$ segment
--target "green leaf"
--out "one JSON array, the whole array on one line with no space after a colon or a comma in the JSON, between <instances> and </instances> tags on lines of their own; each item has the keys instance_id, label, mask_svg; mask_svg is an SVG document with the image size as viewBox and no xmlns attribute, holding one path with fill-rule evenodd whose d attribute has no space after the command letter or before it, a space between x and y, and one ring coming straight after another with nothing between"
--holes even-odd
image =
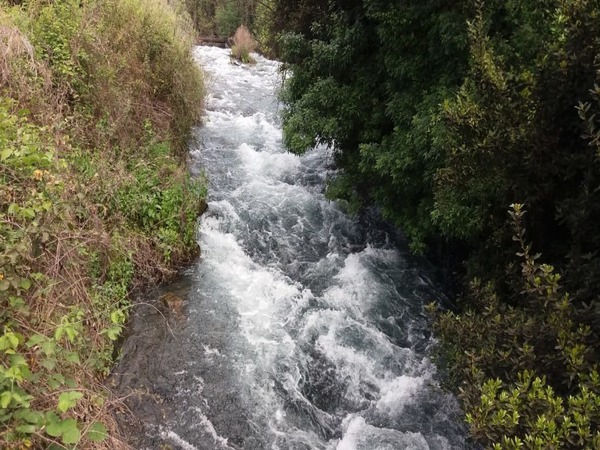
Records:
<instances>
[{"instance_id":1,"label":"green leaf","mask_svg":"<svg viewBox=\"0 0 600 450\"><path fill-rule=\"evenodd\" d=\"M28 408L24 408L15 412L14 417L18 419L24 420L31 424L37 425L41 425L43 421L43 414L38 411L35 411Z\"/></svg>"},{"instance_id":2,"label":"green leaf","mask_svg":"<svg viewBox=\"0 0 600 450\"><path fill-rule=\"evenodd\" d=\"M14 354L16 355L12 355L9 357L10 363L10 365L14 367L17 366L27 366L27 362L23 356L19 354Z\"/></svg>"},{"instance_id":3,"label":"green leaf","mask_svg":"<svg viewBox=\"0 0 600 450\"><path fill-rule=\"evenodd\" d=\"M15 353L14 352L14 349L18 348L19 340L18 336L14 333L9 331L4 334L5 335L0 336L0 351L5 351L5 353L10 353L9 350L13 350L11 353Z\"/></svg>"},{"instance_id":4,"label":"green leaf","mask_svg":"<svg viewBox=\"0 0 600 450\"><path fill-rule=\"evenodd\" d=\"M9 299L9 303L11 307L16 309L19 310L24 313L28 310L27 305L24 300L20 297L12 297L12 295Z\"/></svg>"},{"instance_id":5,"label":"green leaf","mask_svg":"<svg viewBox=\"0 0 600 450\"><path fill-rule=\"evenodd\" d=\"M49 339L47 340L42 342L42 343L41 347L43 352L48 356L49 356L55 353L56 346L55 342Z\"/></svg>"},{"instance_id":6,"label":"green leaf","mask_svg":"<svg viewBox=\"0 0 600 450\"><path fill-rule=\"evenodd\" d=\"M79 364L80 362L79 354L75 352L71 352L66 355L66 360L73 363Z\"/></svg>"},{"instance_id":7,"label":"green leaf","mask_svg":"<svg viewBox=\"0 0 600 450\"><path fill-rule=\"evenodd\" d=\"M21 289L28 290L31 286L32 284L30 279L26 278L22 278L20 281L19 285Z\"/></svg>"},{"instance_id":8,"label":"green leaf","mask_svg":"<svg viewBox=\"0 0 600 450\"><path fill-rule=\"evenodd\" d=\"M95 422L89 429L85 436L92 442L100 442L107 438L108 433L106 428L103 424L99 422Z\"/></svg>"},{"instance_id":9,"label":"green leaf","mask_svg":"<svg viewBox=\"0 0 600 450\"><path fill-rule=\"evenodd\" d=\"M12 392L8 391L5 391L0 394L0 407L3 409L9 408L8 407L12 399Z\"/></svg>"},{"instance_id":10,"label":"green leaf","mask_svg":"<svg viewBox=\"0 0 600 450\"><path fill-rule=\"evenodd\" d=\"M54 335L54 339L57 341L60 341L64 333L64 328L61 326L59 326L55 331Z\"/></svg>"},{"instance_id":11,"label":"green leaf","mask_svg":"<svg viewBox=\"0 0 600 450\"><path fill-rule=\"evenodd\" d=\"M30 348L40 344L41 343L46 341L48 339L44 336L39 334L34 334L34 335L30 337L26 344L27 347Z\"/></svg>"},{"instance_id":12,"label":"green leaf","mask_svg":"<svg viewBox=\"0 0 600 450\"><path fill-rule=\"evenodd\" d=\"M65 379L63 375L58 373L52 375L48 381L49 385L52 389L56 389L61 385L65 383Z\"/></svg>"},{"instance_id":13,"label":"green leaf","mask_svg":"<svg viewBox=\"0 0 600 450\"><path fill-rule=\"evenodd\" d=\"M47 434L53 437L61 437L63 443L68 444L76 444L80 439L80 432L77 427L77 423L74 419L70 419L62 420L58 420L52 421L47 425L46 430ZM53 419L57 417L55 416L50 418Z\"/></svg>"},{"instance_id":14,"label":"green leaf","mask_svg":"<svg viewBox=\"0 0 600 450\"><path fill-rule=\"evenodd\" d=\"M76 391L70 391L68 392L64 392L60 394L58 401L57 409L61 412L65 412L72 407L74 407L79 399L83 397L83 393Z\"/></svg>"},{"instance_id":15,"label":"green leaf","mask_svg":"<svg viewBox=\"0 0 600 450\"><path fill-rule=\"evenodd\" d=\"M46 433L51 436L54 437L58 437L62 435L63 429L62 421L56 421L49 423L46 427Z\"/></svg>"},{"instance_id":16,"label":"green leaf","mask_svg":"<svg viewBox=\"0 0 600 450\"><path fill-rule=\"evenodd\" d=\"M5 148L4 150L0 151L0 161L4 161L13 154L13 149L9 148Z\"/></svg>"},{"instance_id":17,"label":"green leaf","mask_svg":"<svg viewBox=\"0 0 600 450\"><path fill-rule=\"evenodd\" d=\"M18 425L16 428L17 431L23 433L31 434L37 431L37 427L34 425L28 424L26 425Z\"/></svg>"},{"instance_id":18,"label":"green leaf","mask_svg":"<svg viewBox=\"0 0 600 450\"><path fill-rule=\"evenodd\" d=\"M76 427L76 423L74 420L74 426L67 429L62 435L62 439L63 443L68 444L74 444L78 443L81 437L81 433L80 432Z\"/></svg>"},{"instance_id":19,"label":"green leaf","mask_svg":"<svg viewBox=\"0 0 600 450\"><path fill-rule=\"evenodd\" d=\"M56 358L52 357L47 357L49 358L46 358L41 361L41 365L48 370L51 371L56 367Z\"/></svg>"}]
</instances>

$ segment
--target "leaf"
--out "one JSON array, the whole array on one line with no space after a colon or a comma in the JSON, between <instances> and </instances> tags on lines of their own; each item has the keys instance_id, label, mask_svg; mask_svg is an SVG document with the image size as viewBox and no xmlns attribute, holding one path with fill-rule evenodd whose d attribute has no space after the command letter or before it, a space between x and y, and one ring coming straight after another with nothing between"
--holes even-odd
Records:
<instances>
[{"instance_id":1,"label":"leaf","mask_svg":"<svg viewBox=\"0 0 600 450\"><path fill-rule=\"evenodd\" d=\"M74 407L79 399L83 397L83 393L76 391L70 391L68 392L64 392L60 394L58 401L57 409L61 412L65 412L72 407Z\"/></svg>"},{"instance_id":2,"label":"leaf","mask_svg":"<svg viewBox=\"0 0 600 450\"><path fill-rule=\"evenodd\" d=\"M52 357L47 357L49 358L46 358L41 361L41 365L48 370L51 371L56 367L56 358Z\"/></svg>"},{"instance_id":3,"label":"leaf","mask_svg":"<svg viewBox=\"0 0 600 450\"><path fill-rule=\"evenodd\" d=\"M0 151L0 161L4 161L13 154L13 149L9 148L5 148L4 150Z\"/></svg>"},{"instance_id":4,"label":"leaf","mask_svg":"<svg viewBox=\"0 0 600 450\"><path fill-rule=\"evenodd\" d=\"M30 348L40 344L41 343L47 340L48 339L44 336L40 334L34 334L34 335L30 337L26 344L27 347Z\"/></svg>"},{"instance_id":5,"label":"leaf","mask_svg":"<svg viewBox=\"0 0 600 450\"><path fill-rule=\"evenodd\" d=\"M37 427L34 425L29 424L25 425L20 425L16 427L16 430L19 432L24 433L31 434L37 431Z\"/></svg>"},{"instance_id":6,"label":"leaf","mask_svg":"<svg viewBox=\"0 0 600 450\"><path fill-rule=\"evenodd\" d=\"M19 366L27 366L27 362L23 356L19 354L14 354L16 355L12 355L9 357L10 365L14 367Z\"/></svg>"},{"instance_id":7,"label":"leaf","mask_svg":"<svg viewBox=\"0 0 600 450\"><path fill-rule=\"evenodd\" d=\"M68 444L74 444L78 443L81 437L81 433L80 432L76 427L76 423L77 422L73 421L75 425L74 426L74 427L69 428L63 433L62 438L63 443Z\"/></svg>"},{"instance_id":8,"label":"leaf","mask_svg":"<svg viewBox=\"0 0 600 450\"><path fill-rule=\"evenodd\" d=\"M19 287L25 290L28 290L31 286L32 284L30 279L26 278L23 278L20 280Z\"/></svg>"},{"instance_id":9,"label":"leaf","mask_svg":"<svg viewBox=\"0 0 600 450\"><path fill-rule=\"evenodd\" d=\"M18 419L24 420L29 423L40 426L43 422L43 414L38 411L32 410L28 408L23 408L14 413L14 417Z\"/></svg>"},{"instance_id":10,"label":"leaf","mask_svg":"<svg viewBox=\"0 0 600 450\"><path fill-rule=\"evenodd\" d=\"M45 355L49 356L54 354L55 352L56 347L56 343L49 339L47 340L42 342L41 348Z\"/></svg>"},{"instance_id":11,"label":"leaf","mask_svg":"<svg viewBox=\"0 0 600 450\"><path fill-rule=\"evenodd\" d=\"M28 313L28 309L27 305L24 300L20 297L10 297L9 299L9 303L11 307L16 309L24 313Z\"/></svg>"},{"instance_id":12,"label":"leaf","mask_svg":"<svg viewBox=\"0 0 600 450\"><path fill-rule=\"evenodd\" d=\"M65 383L65 379L63 375L59 373L56 373L52 375L48 381L48 382L52 389L56 389L57 388L61 385Z\"/></svg>"},{"instance_id":13,"label":"leaf","mask_svg":"<svg viewBox=\"0 0 600 450\"><path fill-rule=\"evenodd\" d=\"M54 339L57 341L60 341L64 333L64 328L61 326L59 326L55 331L54 335Z\"/></svg>"},{"instance_id":14,"label":"leaf","mask_svg":"<svg viewBox=\"0 0 600 450\"><path fill-rule=\"evenodd\" d=\"M100 442L107 438L108 433L105 425L99 422L95 422L89 429L85 436L92 442Z\"/></svg>"},{"instance_id":15,"label":"leaf","mask_svg":"<svg viewBox=\"0 0 600 450\"><path fill-rule=\"evenodd\" d=\"M8 407L12 399L12 392L8 391L5 391L0 394L0 407L3 409L9 408Z\"/></svg>"},{"instance_id":16,"label":"leaf","mask_svg":"<svg viewBox=\"0 0 600 450\"><path fill-rule=\"evenodd\" d=\"M80 432L77 428L77 424L76 420L72 419L67 419L65 420L58 420L52 421L47 425L46 430L47 434L53 437L61 437L63 443L68 444L74 444L80 441ZM56 416L50 418L50 420L56 418Z\"/></svg>"},{"instance_id":17,"label":"leaf","mask_svg":"<svg viewBox=\"0 0 600 450\"><path fill-rule=\"evenodd\" d=\"M80 364L80 361L79 354L75 352L71 352L66 355L66 360L73 363Z\"/></svg>"},{"instance_id":18,"label":"leaf","mask_svg":"<svg viewBox=\"0 0 600 450\"><path fill-rule=\"evenodd\" d=\"M47 425L46 428L46 433L51 436L54 437L58 437L62 435L63 428L62 423L62 421L55 421L57 422L52 422Z\"/></svg>"}]
</instances>

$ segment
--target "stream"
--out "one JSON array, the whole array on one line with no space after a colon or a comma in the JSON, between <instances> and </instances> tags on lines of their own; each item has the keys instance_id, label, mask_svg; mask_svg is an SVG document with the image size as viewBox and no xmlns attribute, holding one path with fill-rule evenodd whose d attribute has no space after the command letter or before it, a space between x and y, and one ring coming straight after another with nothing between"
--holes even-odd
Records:
<instances>
[{"instance_id":1,"label":"stream","mask_svg":"<svg viewBox=\"0 0 600 450\"><path fill-rule=\"evenodd\" d=\"M375 213L354 219L323 195L326 179L334 173L331 152L320 147L299 158L283 150L277 91L282 83L278 63L257 56L257 65L232 65L227 48L197 47L194 54L207 73L208 96L206 117L189 149L192 170L197 176L205 172L209 180L209 207L199 223L200 258L170 285L146 294L157 298L166 291L183 299L183 311L177 314L151 305L139 305L132 315L129 334L121 350L121 360L112 380L132 414L125 412L119 418L135 449L341 450L462 449L469 448L457 400L442 388L431 355L434 343L423 304L444 298L429 277L427 265L411 256L403 239L379 221Z\"/></svg>"}]
</instances>

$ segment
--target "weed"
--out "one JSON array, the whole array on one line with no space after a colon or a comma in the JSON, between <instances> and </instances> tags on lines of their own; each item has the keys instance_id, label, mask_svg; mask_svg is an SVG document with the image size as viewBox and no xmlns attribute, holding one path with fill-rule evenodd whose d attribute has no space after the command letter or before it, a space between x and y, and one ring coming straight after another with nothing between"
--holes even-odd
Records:
<instances>
[{"instance_id":1,"label":"weed","mask_svg":"<svg viewBox=\"0 0 600 450\"><path fill-rule=\"evenodd\" d=\"M257 44L247 27L241 25L236 31L232 40L233 44L231 48L231 53L234 58L239 60L244 63L255 63L255 61L250 54L256 50Z\"/></svg>"}]
</instances>

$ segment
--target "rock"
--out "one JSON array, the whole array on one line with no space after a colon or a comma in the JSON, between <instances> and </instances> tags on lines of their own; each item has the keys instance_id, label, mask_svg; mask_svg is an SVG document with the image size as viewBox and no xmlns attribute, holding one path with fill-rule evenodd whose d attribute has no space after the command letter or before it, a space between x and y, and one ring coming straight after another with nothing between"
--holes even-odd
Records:
<instances>
[{"instance_id":1,"label":"rock","mask_svg":"<svg viewBox=\"0 0 600 450\"><path fill-rule=\"evenodd\" d=\"M169 309L169 311L178 316L181 316L183 312L183 299L179 296L171 292L168 292L161 296L161 300L164 305Z\"/></svg>"}]
</instances>

